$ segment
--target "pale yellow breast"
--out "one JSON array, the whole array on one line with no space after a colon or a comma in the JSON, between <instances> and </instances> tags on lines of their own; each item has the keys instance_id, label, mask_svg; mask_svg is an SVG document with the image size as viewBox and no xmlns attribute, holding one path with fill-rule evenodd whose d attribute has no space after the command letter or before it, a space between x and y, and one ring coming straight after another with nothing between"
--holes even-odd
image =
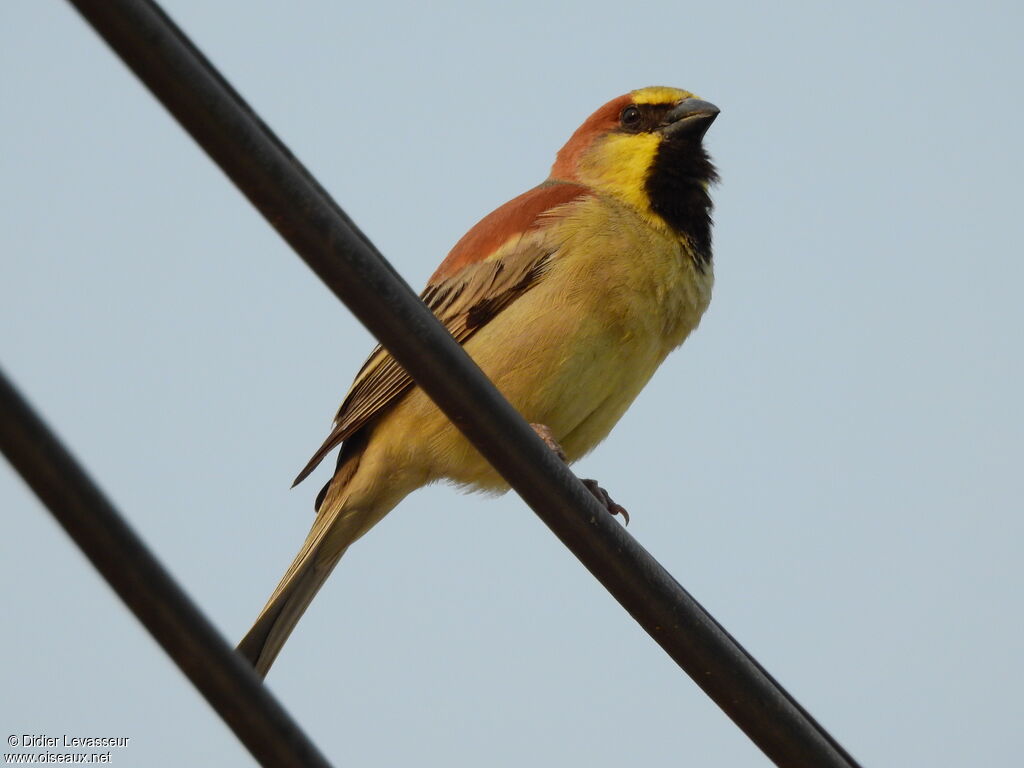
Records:
<instances>
[{"instance_id":1,"label":"pale yellow breast","mask_svg":"<svg viewBox=\"0 0 1024 768\"><path fill-rule=\"evenodd\" d=\"M567 207L569 214L552 222L543 236L557 251L548 273L537 285L494 318L465 344L470 355L528 421L548 425L573 461L604 439L663 360L696 326L709 303L712 284L710 268L700 273L678 239L650 226L629 209L606 198L591 198ZM484 488L502 488L505 484L417 388L386 416L375 431L375 440L387 443L395 461L429 464L428 479L447 477L457 482Z\"/></svg>"}]
</instances>

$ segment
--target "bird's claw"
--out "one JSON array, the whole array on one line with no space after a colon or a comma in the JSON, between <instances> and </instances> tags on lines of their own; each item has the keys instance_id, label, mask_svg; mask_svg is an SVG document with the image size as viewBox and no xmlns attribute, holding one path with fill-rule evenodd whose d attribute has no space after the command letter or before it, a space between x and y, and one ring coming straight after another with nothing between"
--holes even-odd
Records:
<instances>
[{"instance_id":1,"label":"bird's claw","mask_svg":"<svg viewBox=\"0 0 1024 768\"><path fill-rule=\"evenodd\" d=\"M595 479L583 479L583 484L590 492L605 508L611 515L622 515L625 525L628 526L630 517L627 510L612 499L606 490L601 487ZM564 462L568 463L568 458L561 446L555 438L552 430L544 424L532 423L530 425L536 433L553 452Z\"/></svg>"},{"instance_id":2,"label":"bird's claw","mask_svg":"<svg viewBox=\"0 0 1024 768\"><path fill-rule=\"evenodd\" d=\"M628 511L612 499L606 490L601 487L596 480L590 479L581 480L584 485L591 493L607 510L611 515L622 515L625 526L628 526L630 519Z\"/></svg>"}]
</instances>

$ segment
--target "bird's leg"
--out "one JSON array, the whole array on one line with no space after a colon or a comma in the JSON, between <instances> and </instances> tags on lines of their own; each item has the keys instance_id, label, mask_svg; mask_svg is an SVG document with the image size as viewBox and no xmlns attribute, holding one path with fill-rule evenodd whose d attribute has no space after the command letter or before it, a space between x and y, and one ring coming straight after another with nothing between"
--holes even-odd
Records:
<instances>
[{"instance_id":1,"label":"bird's leg","mask_svg":"<svg viewBox=\"0 0 1024 768\"><path fill-rule=\"evenodd\" d=\"M547 425L532 423L530 425L536 433L543 441L563 462L568 463L568 458L564 451L554 436L552 431Z\"/></svg>"},{"instance_id":2,"label":"bird's leg","mask_svg":"<svg viewBox=\"0 0 1024 768\"><path fill-rule=\"evenodd\" d=\"M611 515L622 515L625 525L628 525L630 518L628 511L612 499L606 490L601 487L595 479L583 479L582 483L590 492L607 510ZM568 457L554 436L552 431L547 425L532 423L530 425L536 433L553 452L564 462L568 464Z\"/></svg>"}]
</instances>

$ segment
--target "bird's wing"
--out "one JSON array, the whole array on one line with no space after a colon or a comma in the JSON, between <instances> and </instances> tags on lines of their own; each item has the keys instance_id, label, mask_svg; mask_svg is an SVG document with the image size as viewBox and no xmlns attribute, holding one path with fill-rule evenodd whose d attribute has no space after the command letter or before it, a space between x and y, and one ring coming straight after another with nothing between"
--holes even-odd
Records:
<instances>
[{"instance_id":1,"label":"bird's wing","mask_svg":"<svg viewBox=\"0 0 1024 768\"><path fill-rule=\"evenodd\" d=\"M586 187L567 183L546 183L510 201L486 217L461 239L431 278L420 297L460 344L464 344L476 331L541 280L556 248L544 236L544 226L566 204L590 193ZM295 485L305 479L328 453L396 401L415 384L413 379L385 349L378 345L358 373L336 416L332 432L296 478Z\"/></svg>"}]
</instances>

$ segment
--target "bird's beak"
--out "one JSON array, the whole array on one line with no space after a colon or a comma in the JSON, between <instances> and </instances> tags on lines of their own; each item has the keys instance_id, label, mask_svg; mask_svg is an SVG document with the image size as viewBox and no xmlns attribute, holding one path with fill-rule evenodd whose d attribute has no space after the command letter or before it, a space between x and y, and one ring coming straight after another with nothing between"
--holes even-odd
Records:
<instances>
[{"instance_id":1,"label":"bird's beak","mask_svg":"<svg viewBox=\"0 0 1024 768\"><path fill-rule=\"evenodd\" d=\"M716 106L708 102L692 98L682 100L666 114L665 122L659 130L668 137L685 139L699 142L715 119L720 111Z\"/></svg>"}]
</instances>

